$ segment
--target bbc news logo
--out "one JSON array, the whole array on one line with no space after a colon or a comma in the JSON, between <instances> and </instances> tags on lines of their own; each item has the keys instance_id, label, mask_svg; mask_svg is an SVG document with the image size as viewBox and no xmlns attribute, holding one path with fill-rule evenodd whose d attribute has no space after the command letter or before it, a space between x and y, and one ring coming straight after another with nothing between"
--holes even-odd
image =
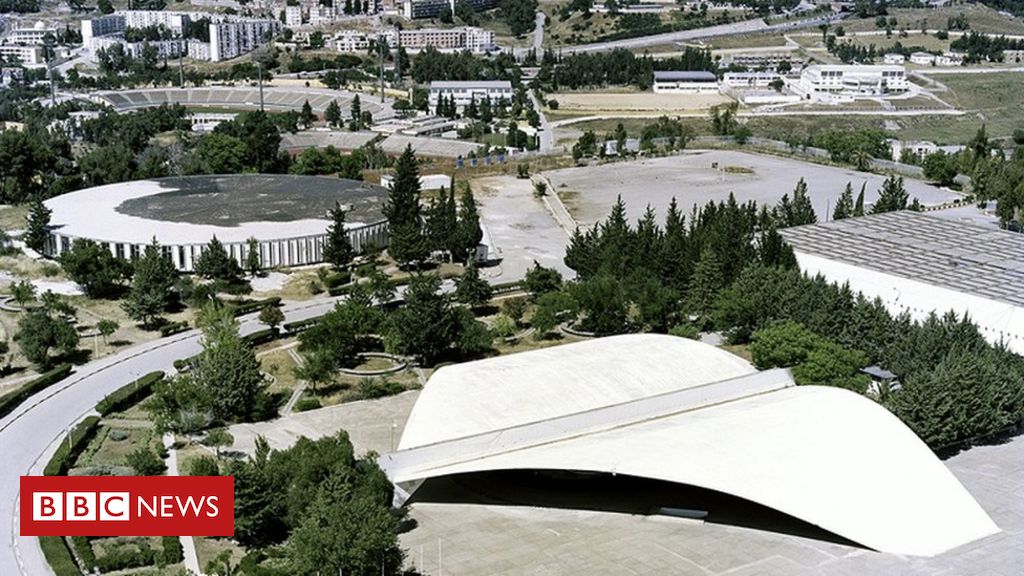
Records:
<instances>
[{"instance_id":1,"label":"bbc news logo","mask_svg":"<svg viewBox=\"0 0 1024 576\"><path fill-rule=\"evenodd\" d=\"M20 534L27 536L232 536L234 531L234 482L232 477L42 477L22 476L20 480Z\"/></svg>"}]
</instances>

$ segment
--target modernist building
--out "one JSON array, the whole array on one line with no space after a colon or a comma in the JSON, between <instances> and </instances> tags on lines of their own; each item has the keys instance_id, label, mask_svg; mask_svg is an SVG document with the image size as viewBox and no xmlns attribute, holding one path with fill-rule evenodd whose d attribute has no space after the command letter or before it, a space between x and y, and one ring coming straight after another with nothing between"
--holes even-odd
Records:
<instances>
[{"instance_id":1,"label":"modernist building","mask_svg":"<svg viewBox=\"0 0 1024 576\"><path fill-rule=\"evenodd\" d=\"M139 255L154 238L161 244L166 255L179 271L192 271L196 261L214 236L221 241L230 255L243 266L248 255L249 238L257 239L263 268L321 263L328 224L327 211L339 203L348 211L346 226L354 248L359 252L371 246L384 247L387 243L387 223L382 213L387 191L378 186L337 178L271 175L231 175L155 179L95 187L55 197L44 202L52 212L45 255L56 258L69 249L77 238L96 241L118 258L130 259Z\"/></svg>"},{"instance_id":2,"label":"modernist building","mask_svg":"<svg viewBox=\"0 0 1024 576\"><path fill-rule=\"evenodd\" d=\"M900 211L785 229L779 231L793 248L800 268L810 275L822 274L829 280L849 285L869 298L879 298L893 314L907 313L919 321L932 312L940 315L952 310L959 315L967 314L989 342L1004 342L1014 353L1024 353L1024 235L1005 231L991 225L972 224L924 213Z\"/></svg>"},{"instance_id":3,"label":"modernist building","mask_svg":"<svg viewBox=\"0 0 1024 576\"><path fill-rule=\"evenodd\" d=\"M509 101L515 96L510 81L434 81L430 83L429 104L431 108L435 107L440 97L450 98L454 97L456 106L461 107L468 105L474 100L478 102L488 98L495 103L503 99Z\"/></svg>"},{"instance_id":4,"label":"modernist building","mask_svg":"<svg viewBox=\"0 0 1024 576\"><path fill-rule=\"evenodd\" d=\"M811 97L821 94L834 94L853 97L864 96L879 96L906 92L910 88L904 66L896 65L812 65L802 69L800 81L793 83L793 87L806 96Z\"/></svg>"},{"instance_id":5,"label":"modernist building","mask_svg":"<svg viewBox=\"0 0 1024 576\"><path fill-rule=\"evenodd\" d=\"M419 18L432 18L437 16L441 13L445 6L454 14L455 4L455 0L404 0L403 4L402 13L406 18L414 19ZM477 11L486 10L498 6L499 0L466 0L469 5Z\"/></svg>"},{"instance_id":6,"label":"modernist building","mask_svg":"<svg viewBox=\"0 0 1024 576\"><path fill-rule=\"evenodd\" d=\"M56 29L52 28L46 28L41 22L37 26L30 28L16 28L10 31L4 39L4 43L9 44L32 45L43 45L44 37L48 34L55 38L56 34Z\"/></svg>"},{"instance_id":7,"label":"modernist building","mask_svg":"<svg viewBox=\"0 0 1024 576\"><path fill-rule=\"evenodd\" d=\"M433 47L441 51L455 51L468 50L472 52L483 52L493 47L493 32L475 27L466 27L462 28L442 29L427 28L423 29L398 30L394 29L386 31L383 35L390 46L400 45L410 52L417 52L429 47Z\"/></svg>"},{"instance_id":8,"label":"modernist building","mask_svg":"<svg viewBox=\"0 0 1024 576\"><path fill-rule=\"evenodd\" d=\"M714 73L705 71L654 71L653 89L654 93L675 93L688 94L717 93L719 89L718 80Z\"/></svg>"},{"instance_id":9,"label":"modernist building","mask_svg":"<svg viewBox=\"0 0 1024 576\"><path fill-rule=\"evenodd\" d=\"M880 404L847 389L818 386L796 386L787 370L756 371L748 362L721 349L692 340L663 335L646 334L609 337L443 367L434 372L415 402L396 452L382 456L378 462L394 484L396 501L414 498L426 482L445 477L533 470L541 477L627 476L710 490L773 509L869 549L894 554L931 556L999 532L998 528L957 479L915 434ZM698 501L688 513L714 522L717 512L713 503L702 510ZM674 511L655 507L648 514L671 517ZM630 492L614 495L629 500Z\"/></svg>"},{"instance_id":10,"label":"modernist building","mask_svg":"<svg viewBox=\"0 0 1024 576\"><path fill-rule=\"evenodd\" d=\"M210 48L210 60L215 62L234 58L252 51L267 43L274 36L279 35L283 28L279 21L272 19L241 19L233 21L214 23L209 24Z\"/></svg>"},{"instance_id":11,"label":"modernist building","mask_svg":"<svg viewBox=\"0 0 1024 576\"><path fill-rule=\"evenodd\" d=\"M100 50L108 50L115 45L120 45L125 53L133 58L140 58L147 46L154 48L158 58L176 58L187 53L190 44L184 40L168 40L148 41L128 42L120 35L93 38L91 42L91 50L94 56Z\"/></svg>"},{"instance_id":12,"label":"modernist building","mask_svg":"<svg viewBox=\"0 0 1024 576\"><path fill-rule=\"evenodd\" d=\"M92 44L93 38L122 33L127 28L125 18L122 14L113 14L87 19L81 20L81 32L83 40L83 46L88 50Z\"/></svg>"}]
</instances>

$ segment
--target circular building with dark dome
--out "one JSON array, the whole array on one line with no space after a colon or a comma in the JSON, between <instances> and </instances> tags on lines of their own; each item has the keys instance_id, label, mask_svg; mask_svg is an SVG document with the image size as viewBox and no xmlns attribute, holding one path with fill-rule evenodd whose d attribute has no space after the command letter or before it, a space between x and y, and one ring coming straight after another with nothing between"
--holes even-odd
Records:
<instances>
[{"instance_id":1,"label":"circular building with dark dome","mask_svg":"<svg viewBox=\"0 0 1024 576\"><path fill-rule=\"evenodd\" d=\"M248 255L249 238L255 238L259 245L262 267L267 268L307 265L323 262L323 247L329 222L328 211L339 203L347 212L346 227L356 252L387 245L387 224L383 212L388 190L364 182L328 177L284 175L250 174L177 177L127 182L84 189L47 200L45 204L52 212L45 255L56 257L69 249L76 238L89 239L104 245L116 257L129 259L139 255L155 237L177 269L189 272L209 241L215 236L232 257L244 264Z\"/></svg>"}]
</instances>

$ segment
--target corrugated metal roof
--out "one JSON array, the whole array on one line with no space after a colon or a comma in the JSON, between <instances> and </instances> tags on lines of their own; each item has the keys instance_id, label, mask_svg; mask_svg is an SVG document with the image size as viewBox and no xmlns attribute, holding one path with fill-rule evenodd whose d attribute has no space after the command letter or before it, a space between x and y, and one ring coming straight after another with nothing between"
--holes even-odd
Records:
<instances>
[{"instance_id":1,"label":"corrugated metal roof","mask_svg":"<svg viewBox=\"0 0 1024 576\"><path fill-rule=\"evenodd\" d=\"M706 82L713 82L717 81L717 77L712 72L704 71L654 71L654 77L655 81L683 81Z\"/></svg>"}]
</instances>

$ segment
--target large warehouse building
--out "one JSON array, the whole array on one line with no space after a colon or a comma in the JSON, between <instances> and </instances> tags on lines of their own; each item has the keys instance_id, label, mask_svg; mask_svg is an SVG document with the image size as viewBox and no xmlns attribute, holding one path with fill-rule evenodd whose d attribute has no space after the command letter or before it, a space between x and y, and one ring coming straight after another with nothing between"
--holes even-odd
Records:
<instances>
[{"instance_id":1,"label":"large warehouse building","mask_svg":"<svg viewBox=\"0 0 1024 576\"><path fill-rule=\"evenodd\" d=\"M870 298L879 298L893 314L908 312L917 321L933 312L941 314L951 310L960 315L967 314L988 341L996 343L1001 341L1018 354L1024 354L1024 235L1007 232L994 227L966 223L913 211L901 211L785 229L780 232L793 248L801 270L809 274L820 274L834 282L848 282L852 288Z\"/></svg>"},{"instance_id":2,"label":"large warehouse building","mask_svg":"<svg viewBox=\"0 0 1024 576\"><path fill-rule=\"evenodd\" d=\"M644 334L609 337L439 368L426 384L409 417L397 451L383 456L379 462L396 487L396 500L410 498L429 482L486 473L532 471L552 477L628 476L714 491L778 511L862 547L897 554L931 556L1000 531L942 462L897 418L873 401L846 389L795 385L788 370L758 371L744 360L714 346L666 335ZM710 501L698 501L685 510L656 507L650 515L699 517L700 507ZM715 521L715 507L703 509L709 521ZM622 492L608 498L639 497Z\"/></svg>"},{"instance_id":3,"label":"large warehouse building","mask_svg":"<svg viewBox=\"0 0 1024 576\"><path fill-rule=\"evenodd\" d=\"M214 236L222 242L230 255L243 265L248 255L249 238L256 238L263 268L312 264L323 262L323 247L329 222L327 212L338 203L347 211L346 225L353 247L358 251L374 246L384 247L387 242L387 223L382 211L388 193L385 189L363 182L325 177L254 175L197 176L136 181L90 188L49 199L45 203L52 211L46 255L56 257L71 248L75 239L89 239L101 244L117 257L128 259L138 256L155 237L175 267L182 271L192 271L196 260Z\"/></svg>"}]
</instances>

